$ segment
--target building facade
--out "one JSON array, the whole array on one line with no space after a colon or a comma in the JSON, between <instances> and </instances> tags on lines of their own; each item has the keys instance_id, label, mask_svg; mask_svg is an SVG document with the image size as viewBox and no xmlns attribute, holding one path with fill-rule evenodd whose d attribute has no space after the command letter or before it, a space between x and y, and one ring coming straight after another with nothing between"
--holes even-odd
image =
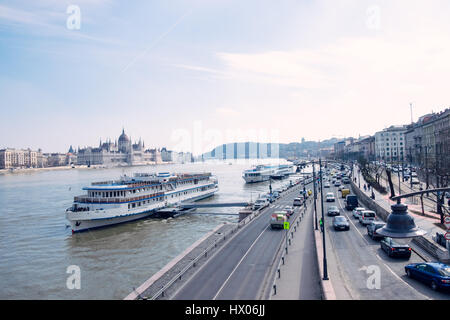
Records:
<instances>
[{"instance_id":1,"label":"building facade","mask_svg":"<svg viewBox=\"0 0 450 320\"><path fill-rule=\"evenodd\" d=\"M381 131L375 133L375 156L377 160L381 160L387 162L400 162L406 160L406 154L405 133L407 130L406 126L400 125L402 126L391 126Z\"/></svg>"},{"instance_id":2,"label":"building facade","mask_svg":"<svg viewBox=\"0 0 450 320\"><path fill-rule=\"evenodd\" d=\"M425 115L419 118L417 122L409 125L406 134L406 146L408 162L417 166L430 168L439 171L448 172L450 167L450 108L448 108L439 113L434 113Z\"/></svg>"},{"instance_id":3,"label":"building facade","mask_svg":"<svg viewBox=\"0 0 450 320\"><path fill-rule=\"evenodd\" d=\"M121 164L128 165L144 164L146 159L144 150L145 146L143 141L140 140L133 144L130 139L125 133L123 128L122 134L118 137L120 138L114 142L110 141L103 142L100 140L99 146L95 148L93 147L88 147L78 150L77 155L77 165L103 165L112 166Z\"/></svg>"},{"instance_id":4,"label":"building facade","mask_svg":"<svg viewBox=\"0 0 450 320\"><path fill-rule=\"evenodd\" d=\"M0 150L0 169L19 168L34 168L38 167L38 151L34 151L30 149L20 149L20 150L9 148L4 149Z\"/></svg>"}]
</instances>

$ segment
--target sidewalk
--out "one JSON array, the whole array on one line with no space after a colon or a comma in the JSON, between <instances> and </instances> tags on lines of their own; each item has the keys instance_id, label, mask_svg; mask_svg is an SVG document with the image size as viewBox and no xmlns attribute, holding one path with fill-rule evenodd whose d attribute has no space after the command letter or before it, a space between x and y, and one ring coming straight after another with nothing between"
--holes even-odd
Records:
<instances>
[{"instance_id":1,"label":"sidewalk","mask_svg":"<svg viewBox=\"0 0 450 320\"><path fill-rule=\"evenodd\" d=\"M276 288L276 294L270 296L270 300L316 300L321 299L320 278L314 242L314 231L311 227L313 223L314 210L314 206L313 202L308 202L308 209L298 226L291 239L291 244L288 248L288 253L284 258L286 263L280 265L280 279L277 272L275 282Z\"/></svg>"}]
</instances>

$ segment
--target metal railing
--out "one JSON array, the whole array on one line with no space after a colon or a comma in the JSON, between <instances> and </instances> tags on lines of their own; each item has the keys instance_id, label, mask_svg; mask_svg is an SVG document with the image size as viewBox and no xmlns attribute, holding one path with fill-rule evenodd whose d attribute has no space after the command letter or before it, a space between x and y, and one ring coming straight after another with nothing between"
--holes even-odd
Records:
<instances>
[{"instance_id":1,"label":"metal railing","mask_svg":"<svg viewBox=\"0 0 450 320\"><path fill-rule=\"evenodd\" d=\"M243 227L250 222L260 215L267 207L267 206L254 211L251 215L250 215L238 223L231 230L224 234L218 239L214 240L214 243L204 249L204 250L179 272L167 283L162 287L154 294L150 297L143 297L142 294L137 293L138 297L144 300L154 300L160 297L164 297L164 293L177 281L182 279L183 276L190 268L195 267L197 262L202 258L207 257L208 252L212 251L221 241L225 241L230 235L235 233L239 229Z\"/></svg>"},{"instance_id":2,"label":"metal railing","mask_svg":"<svg viewBox=\"0 0 450 320\"><path fill-rule=\"evenodd\" d=\"M249 223L262 214L265 210L269 208L269 203L268 205L253 211L253 213L248 216L244 219L238 223L230 230L226 233L222 234L220 238L215 240L213 244L204 249L201 253L194 258L179 272L168 282L163 286L154 294L150 297L142 296L142 293L136 292L138 299L149 300L155 300L160 297L164 297L166 291L177 281L181 280L185 273L193 267L195 267L197 262L201 259L207 257L208 253L218 246L221 241L225 241L230 235L235 233L239 229L243 227ZM293 221L294 225L296 221L298 223L294 228L296 232L299 222L303 217L306 209L303 209L303 212L299 212L299 213ZM292 188L281 194L281 198L295 191L296 188ZM282 238L285 239L286 235Z\"/></svg>"}]
</instances>

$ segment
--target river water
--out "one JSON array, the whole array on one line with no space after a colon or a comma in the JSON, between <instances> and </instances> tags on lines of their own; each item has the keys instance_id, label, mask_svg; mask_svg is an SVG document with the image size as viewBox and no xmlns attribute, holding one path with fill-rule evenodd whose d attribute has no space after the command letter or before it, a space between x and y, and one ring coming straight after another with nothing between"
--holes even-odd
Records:
<instances>
[{"instance_id":1,"label":"river water","mask_svg":"<svg viewBox=\"0 0 450 320\"><path fill-rule=\"evenodd\" d=\"M0 176L0 299L122 299L194 242L223 222L238 222L238 216L227 215L191 214L172 219L146 219L82 233L72 234L65 216L65 209L71 206L74 196L83 194L82 187L89 186L91 182L117 179L124 173L130 175L134 172L211 172L218 177L219 189L215 196L205 201L222 202L234 202L254 200L260 194L269 191L269 182L247 185L241 176L243 170L251 167L257 160L238 160L231 163L212 162L185 164L85 170L77 169L14 174ZM69 276L66 269L73 264L80 268L81 282L81 289L68 289L66 282ZM196 209L200 212L223 213L237 213L239 208ZM294 177L271 183L273 188L289 183ZM277 163L280 161L272 160L263 163Z\"/></svg>"}]
</instances>

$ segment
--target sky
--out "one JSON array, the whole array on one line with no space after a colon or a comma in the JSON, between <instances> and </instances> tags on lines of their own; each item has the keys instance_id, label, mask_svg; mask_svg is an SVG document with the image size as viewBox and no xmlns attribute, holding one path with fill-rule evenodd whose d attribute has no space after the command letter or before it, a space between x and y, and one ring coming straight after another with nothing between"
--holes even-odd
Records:
<instances>
[{"instance_id":1,"label":"sky","mask_svg":"<svg viewBox=\"0 0 450 320\"><path fill-rule=\"evenodd\" d=\"M282 143L370 135L391 125L411 123L410 102L414 121L422 115L443 110L450 105L450 86L447 79L450 72L450 2L446 0L370 0L304 0L173 0L169 1L69 0L0 1L0 147L41 149L45 152L66 152L70 146L97 146L100 140L117 139L123 129L132 140L144 139L146 147L167 147L178 151L205 152L223 143L251 141Z\"/></svg>"}]
</instances>

